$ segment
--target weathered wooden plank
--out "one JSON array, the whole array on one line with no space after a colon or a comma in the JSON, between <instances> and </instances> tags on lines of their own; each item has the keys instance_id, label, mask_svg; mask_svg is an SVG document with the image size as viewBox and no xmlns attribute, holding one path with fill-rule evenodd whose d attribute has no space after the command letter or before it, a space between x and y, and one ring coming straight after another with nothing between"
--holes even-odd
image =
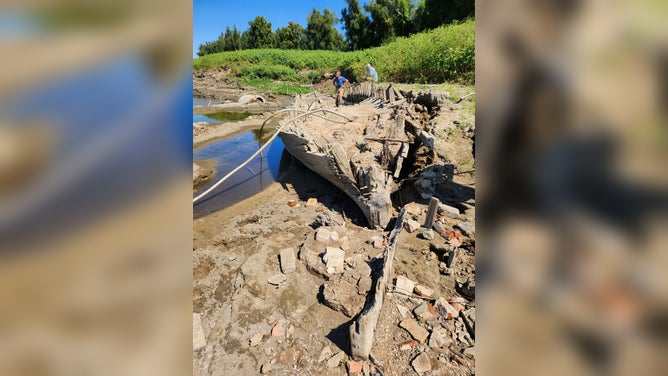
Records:
<instances>
[{"instance_id":1,"label":"weathered wooden plank","mask_svg":"<svg viewBox=\"0 0 668 376\"><path fill-rule=\"evenodd\" d=\"M435 197L431 197L424 226L426 228L430 230L432 226L440 203L439 199Z\"/></svg>"},{"instance_id":2,"label":"weathered wooden plank","mask_svg":"<svg viewBox=\"0 0 668 376\"><path fill-rule=\"evenodd\" d=\"M382 307L387 284L392 280L393 262L398 236L403 226L406 209L405 206L400 212L394 228L390 234L388 244L383 253L384 258L383 261L382 273L376 282L372 298L367 300L367 304L356 320L351 325L349 329L350 338L351 354L352 358L356 360L368 360L371 352L375 330Z\"/></svg>"},{"instance_id":3,"label":"weathered wooden plank","mask_svg":"<svg viewBox=\"0 0 668 376\"><path fill-rule=\"evenodd\" d=\"M330 152L334 159L337 166L341 173L353 179L353 174L350 165L349 159L341 145L337 143L333 143L329 145Z\"/></svg>"}]
</instances>

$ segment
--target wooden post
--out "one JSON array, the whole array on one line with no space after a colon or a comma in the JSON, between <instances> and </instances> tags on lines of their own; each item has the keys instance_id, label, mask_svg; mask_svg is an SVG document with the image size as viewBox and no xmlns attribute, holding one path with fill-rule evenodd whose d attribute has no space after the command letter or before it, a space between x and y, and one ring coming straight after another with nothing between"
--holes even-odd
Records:
<instances>
[{"instance_id":1,"label":"wooden post","mask_svg":"<svg viewBox=\"0 0 668 376\"><path fill-rule=\"evenodd\" d=\"M424 225L425 228L429 229L432 227L440 202L437 197L431 197L427 214L426 219Z\"/></svg>"}]
</instances>

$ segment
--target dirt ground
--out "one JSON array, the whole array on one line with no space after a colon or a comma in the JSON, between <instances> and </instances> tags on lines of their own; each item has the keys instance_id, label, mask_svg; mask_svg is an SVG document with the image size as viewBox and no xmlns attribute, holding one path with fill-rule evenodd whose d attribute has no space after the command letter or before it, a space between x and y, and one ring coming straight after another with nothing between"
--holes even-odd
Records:
<instances>
[{"instance_id":1,"label":"dirt ground","mask_svg":"<svg viewBox=\"0 0 668 376\"><path fill-rule=\"evenodd\" d=\"M325 180L304 172L304 168L296 159L281 180L251 198L193 221L193 311L201 325L202 340L193 351L193 375L257 374L296 375L314 374L331 375L355 374L384 375L415 374L417 369L432 375L474 375L475 321L475 296L466 288L475 282L475 177L472 148L475 123L470 102L455 103L447 100L426 128L436 139L436 158L432 166L408 175L393 196L394 215L406 204L410 204L408 217L422 224L430 195L456 210L438 215L444 231L428 240L422 236L423 228L410 233L405 229L399 234L392 277L403 276L434 291L428 299L414 294L407 296L394 291L394 281L390 285L376 330L370 362L358 363L349 358L348 330L365 299L369 274L376 273L383 250L373 244L373 237L387 238L389 231L367 229L364 217L351 200ZM323 262L307 257L312 250L323 251L329 246L345 249L345 272L341 275L324 272ZM438 308L438 297L453 303L459 314L455 319L437 312L433 318L417 317L412 311L425 302ZM430 333L424 343L415 342L408 331L398 325L406 318L412 318ZM290 247L296 259L294 272L282 273L280 253ZM213 76L194 77L196 88L222 84ZM316 240L317 231L324 229L337 232L326 240ZM235 88L222 87L212 91L231 93ZM456 256L450 267L446 265L453 252ZM344 295L338 301L331 293ZM352 275L353 283L343 280Z\"/></svg>"}]
</instances>

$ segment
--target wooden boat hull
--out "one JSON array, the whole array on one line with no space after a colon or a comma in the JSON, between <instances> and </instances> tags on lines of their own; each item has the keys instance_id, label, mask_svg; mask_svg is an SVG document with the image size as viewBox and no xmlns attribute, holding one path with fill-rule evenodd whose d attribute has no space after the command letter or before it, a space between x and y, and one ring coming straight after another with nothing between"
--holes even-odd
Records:
<instances>
[{"instance_id":1,"label":"wooden boat hull","mask_svg":"<svg viewBox=\"0 0 668 376\"><path fill-rule=\"evenodd\" d=\"M345 193L354 201L364 214L370 227L375 228L385 228L390 220L392 203L389 190L382 190L376 191L358 188L358 182L345 155L340 155L344 151L336 144L330 144L323 150L314 150L313 142L302 135L282 131L279 135L283 141L285 147L291 155L297 159L310 169L330 182ZM358 175L371 174L386 180L384 171L379 171L373 166L369 166L368 171L359 171Z\"/></svg>"}]
</instances>

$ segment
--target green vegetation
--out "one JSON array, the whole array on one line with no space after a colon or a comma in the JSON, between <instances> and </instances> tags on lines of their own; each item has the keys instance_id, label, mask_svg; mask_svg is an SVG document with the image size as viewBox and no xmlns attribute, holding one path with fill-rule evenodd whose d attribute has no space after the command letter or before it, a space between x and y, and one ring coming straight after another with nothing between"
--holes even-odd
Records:
<instances>
[{"instance_id":1,"label":"green vegetation","mask_svg":"<svg viewBox=\"0 0 668 376\"><path fill-rule=\"evenodd\" d=\"M249 112L238 112L223 111L219 112L207 114L204 116L220 121L231 121L244 120L252 114Z\"/></svg>"},{"instance_id":2,"label":"green vegetation","mask_svg":"<svg viewBox=\"0 0 668 376\"><path fill-rule=\"evenodd\" d=\"M233 31L228 26L225 32L220 34L218 40L203 43L199 46L198 57L220 52L262 48L325 50L346 50L355 51L378 46L394 41L398 37L406 37L416 33L436 28L440 26L473 18L475 11L475 0L372 0L363 6L356 0L346 0L346 5L341 12L341 18L326 7L321 11L314 8L306 17L306 27L291 21L284 27L272 32L272 25L263 16L258 16L253 20L248 22L249 29L239 33L235 26ZM345 32L345 39L334 25L342 21Z\"/></svg>"},{"instance_id":3,"label":"green vegetation","mask_svg":"<svg viewBox=\"0 0 668 376\"><path fill-rule=\"evenodd\" d=\"M392 42L382 46L353 52L314 50L294 50L260 49L223 52L207 55L194 59L193 64L194 69L222 68L231 70L231 76L243 80L247 84L258 83L267 84L269 79L307 85L320 80L324 74L339 70L352 81L360 81L366 72L364 65L369 62L376 68L382 81L413 83L441 83L446 82L468 84L474 84L475 36L475 22L471 20L462 23L439 27L430 31L416 34L410 37L401 37Z\"/></svg>"},{"instance_id":4,"label":"green vegetation","mask_svg":"<svg viewBox=\"0 0 668 376\"><path fill-rule=\"evenodd\" d=\"M276 81L269 79L247 79L243 78L239 81L245 86L251 86L257 88L259 91L269 93L289 95L310 93L314 89L309 85L302 84L291 82Z\"/></svg>"}]
</instances>

